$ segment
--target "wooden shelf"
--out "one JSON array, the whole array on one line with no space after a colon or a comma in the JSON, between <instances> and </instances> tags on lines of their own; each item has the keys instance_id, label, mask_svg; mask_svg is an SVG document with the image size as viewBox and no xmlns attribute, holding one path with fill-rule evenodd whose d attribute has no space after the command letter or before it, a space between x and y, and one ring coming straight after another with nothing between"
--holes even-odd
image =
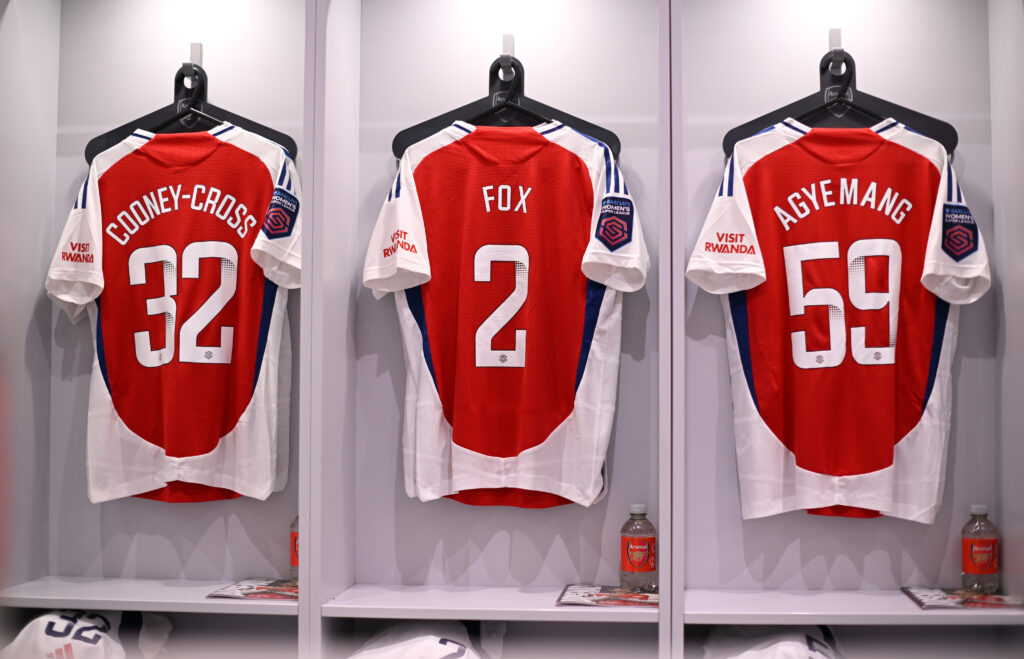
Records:
<instances>
[{"instance_id":1,"label":"wooden shelf","mask_svg":"<svg viewBox=\"0 0 1024 659\"><path fill-rule=\"evenodd\" d=\"M820 624L847 625L1024 625L1024 609L983 610L922 610L900 591L830 591L686 590L684 597L684 620L686 624Z\"/></svg>"},{"instance_id":2,"label":"wooden shelf","mask_svg":"<svg viewBox=\"0 0 1024 659\"><path fill-rule=\"evenodd\" d=\"M0 604L10 607L41 608L73 608L175 612L272 615L297 615L297 602L288 600L242 600L219 598L206 598L207 594L229 583L222 581L158 580L109 578L66 577L50 576L9 587L0 591Z\"/></svg>"},{"instance_id":3,"label":"wooden shelf","mask_svg":"<svg viewBox=\"0 0 1024 659\"><path fill-rule=\"evenodd\" d=\"M528 587L487 587L417 586L383 585L354 585L322 606L322 615L326 617L426 619L454 619L522 621L658 623L658 609L645 607L612 607L556 606L555 602L562 588Z\"/></svg>"}]
</instances>

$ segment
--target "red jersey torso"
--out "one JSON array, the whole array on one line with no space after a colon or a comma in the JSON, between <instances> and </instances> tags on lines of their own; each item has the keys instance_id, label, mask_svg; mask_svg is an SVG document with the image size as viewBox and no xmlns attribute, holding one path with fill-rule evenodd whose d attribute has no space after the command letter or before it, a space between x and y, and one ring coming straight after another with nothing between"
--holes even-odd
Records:
<instances>
[{"instance_id":1,"label":"red jersey torso","mask_svg":"<svg viewBox=\"0 0 1024 659\"><path fill-rule=\"evenodd\" d=\"M553 144L531 128L495 130L482 127L456 144L462 148L438 150L422 163L416 179L431 257L432 280L421 287L435 375L445 417L453 426L453 443L494 456L510 457L541 443L572 412L587 298L587 281L579 267L588 242L593 198L586 167L574 154ZM478 332L488 333L486 322L503 307L515 314L503 326L494 321L487 354L478 359ZM451 195L451 180L458 180L470 194ZM500 166L488 161L487 155L500 148L503 154ZM516 356L522 352L523 367L502 367ZM485 360L497 352L493 366ZM465 150L478 157L466 159Z\"/></svg>"},{"instance_id":2,"label":"red jersey torso","mask_svg":"<svg viewBox=\"0 0 1024 659\"><path fill-rule=\"evenodd\" d=\"M767 283L746 292L751 364L758 407L766 424L795 455L798 467L838 476L872 472L892 464L893 446L921 420L933 348L936 298L919 283L940 173L928 160L900 145L889 142L871 130L817 129L790 148L777 150L753 164L743 177L765 266ZM774 209L778 207L796 221L782 222ZM804 343L794 349L793 336Z\"/></svg>"},{"instance_id":3,"label":"red jersey torso","mask_svg":"<svg viewBox=\"0 0 1024 659\"><path fill-rule=\"evenodd\" d=\"M104 291L100 298L104 364L113 401L127 427L176 458L212 451L220 437L232 429L249 403L258 367L260 332L239 330L260 327L266 287L262 269L247 256L259 231L255 216L269 205L274 183L262 162L254 155L202 135L175 137L172 149L161 148L162 135L114 165L98 183L104 208L124 209L126 220L104 234ZM191 165L168 182L167 170L184 149L191 160L200 152L200 163ZM147 221L140 227L136 216Z\"/></svg>"}]
</instances>

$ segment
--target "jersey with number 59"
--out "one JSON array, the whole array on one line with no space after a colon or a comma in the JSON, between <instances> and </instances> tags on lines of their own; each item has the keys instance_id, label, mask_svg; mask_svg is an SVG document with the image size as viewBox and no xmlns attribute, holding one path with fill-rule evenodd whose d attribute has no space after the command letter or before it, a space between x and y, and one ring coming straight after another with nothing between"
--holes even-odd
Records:
<instances>
[{"instance_id":1,"label":"jersey with number 59","mask_svg":"<svg viewBox=\"0 0 1024 659\"><path fill-rule=\"evenodd\" d=\"M209 500L243 495L262 499L284 486L287 470L287 440L278 441L279 426L286 426L290 353L285 294L300 284L300 192L293 162L280 146L235 126L223 124L208 132L156 135L140 130L95 158L69 217L45 281L48 294L75 320L87 313L92 325L96 351L91 382L87 433L88 490L93 503L136 494L169 501Z\"/></svg>"},{"instance_id":2,"label":"jersey with number 59","mask_svg":"<svg viewBox=\"0 0 1024 659\"><path fill-rule=\"evenodd\" d=\"M725 311L743 517L755 518L797 509L848 516L888 515L931 524L942 499L951 402L950 366L956 341L958 306L980 298L990 285L989 267L983 241L942 146L891 119L866 129L813 129L789 119L737 144L688 265L687 277L709 292L723 294Z\"/></svg>"},{"instance_id":3,"label":"jersey with number 59","mask_svg":"<svg viewBox=\"0 0 1024 659\"><path fill-rule=\"evenodd\" d=\"M533 127L477 127L459 122L407 149L371 237L363 274L364 283L379 297L395 291L406 355L407 381L403 441L406 493L426 501L448 495L467 504L543 507L571 501L589 506L605 487L602 472L614 414L620 345L621 291L636 291L643 285L649 262L634 204L608 147L555 122Z\"/></svg>"}]
</instances>

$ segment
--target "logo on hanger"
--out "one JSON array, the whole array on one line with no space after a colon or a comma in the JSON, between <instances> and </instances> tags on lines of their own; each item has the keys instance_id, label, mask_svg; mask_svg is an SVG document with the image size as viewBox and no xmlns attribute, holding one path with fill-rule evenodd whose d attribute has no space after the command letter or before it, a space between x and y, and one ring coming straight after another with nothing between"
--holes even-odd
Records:
<instances>
[{"instance_id":1,"label":"logo on hanger","mask_svg":"<svg viewBox=\"0 0 1024 659\"><path fill-rule=\"evenodd\" d=\"M192 128L199 122L200 118L199 114L190 113L180 118L179 122L183 127ZM189 99L180 99L177 103L177 111L182 112L186 110ZM203 110L203 106L202 101L196 101L194 108L201 111Z\"/></svg>"},{"instance_id":2,"label":"logo on hanger","mask_svg":"<svg viewBox=\"0 0 1024 659\"><path fill-rule=\"evenodd\" d=\"M961 261L977 251L979 239L978 228L969 209L965 206L954 204L944 204L942 250L955 261Z\"/></svg>"},{"instance_id":3,"label":"logo on hanger","mask_svg":"<svg viewBox=\"0 0 1024 659\"><path fill-rule=\"evenodd\" d=\"M518 96L508 97L508 91L500 91L492 94L492 107L496 107L508 100L514 102L519 102ZM500 108L495 112L495 116L506 123L515 117L515 111L509 108Z\"/></svg>"},{"instance_id":4,"label":"logo on hanger","mask_svg":"<svg viewBox=\"0 0 1024 659\"><path fill-rule=\"evenodd\" d=\"M295 196L280 188L276 188L261 230L271 239L281 238L290 236L297 222L297 216L299 208L299 201Z\"/></svg>"},{"instance_id":5,"label":"logo on hanger","mask_svg":"<svg viewBox=\"0 0 1024 659\"><path fill-rule=\"evenodd\" d=\"M835 85L824 88L824 102L827 103L834 100L838 97L841 85ZM834 116L839 117L843 116L848 111L849 106L842 104L837 104L827 108ZM853 102L853 92L852 88L848 87L843 95L843 99Z\"/></svg>"},{"instance_id":6,"label":"logo on hanger","mask_svg":"<svg viewBox=\"0 0 1024 659\"><path fill-rule=\"evenodd\" d=\"M597 225L595 236L609 251L614 251L632 241L633 215L633 206L631 200L624 198L608 197L603 200L600 216Z\"/></svg>"}]
</instances>

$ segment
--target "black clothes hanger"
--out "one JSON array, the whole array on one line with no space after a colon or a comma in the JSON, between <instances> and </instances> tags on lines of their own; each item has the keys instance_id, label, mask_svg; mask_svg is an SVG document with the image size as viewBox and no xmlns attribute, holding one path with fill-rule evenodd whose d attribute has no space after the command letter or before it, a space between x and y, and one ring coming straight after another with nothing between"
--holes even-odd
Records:
<instances>
[{"instance_id":1,"label":"black clothes hanger","mask_svg":"<svg viewBox=\"0 0 1024 659\"><path fill-rule=\"evenodd\" d=\"M392 152L399 159L409 146L434 134L458 120L473 124L523 126L530 126L552 120L557 120L582 133L606 144L617 158L620 150L620 141L613 132L541 103L523 95L525 73L522 63L515 57L503 55L491 64L489 74L489 95L405 129L396 134L392 144ZM503 68L507 79L503 80L498 74Z\"/></svg>"},{"instance_id":2,"label":"black clothes hanger","mask_svg":"<svg viewBox=\"0 0 1024 659\"><path fill-rule=\"evenodd\" d=\"M139 128L152 132L174 133L193 132L204 130L221 123L227 122L264 137L282 146L294 160L297 154L297 145L291 137L251 120L232 113L208 103L206 99L208 75L199 65L186 63L175 73L174 86L174 96L175 102L89 140L85 150L86 161L90 164L97 154L117 144ZM186 77L192 81L192 88L185 87Z\"/></svg>"},{"instance_id":3,"label":"black clothes hanger","mask_svg":"<svg viewBox=\"0 0 1024 659\"><path fill-rule=\"evenodd\" d=\"M752 135L787 118L792 118L813 126L828 127L861 127L873 125L886 118L893 118L915 131L940 142L951 156L958 143L958 136L954 127L948 123L857 90L856 85L855 63L851 55L842 49L833 49L822 58L819 64L820 91L730 130L723 139L723 148L727 155L731 155L736 142Z\"/></svg>"},{"instance_id":4,"label":"black clothes hanger","mask_svg":"<svg viewBox=\"0 0 1024 659\"><path fill-rule=\"evenodd\" d=\"M507 115L509 110L523 115L534 123L548 123L551 119L525 107L516 101L521 98L524 78L521 63L518 67L510 62L509 65L512 72L509 86L504 93L503 100L486 108L476 115L466 120L470 124L494 125L499 122L507 125L512 118Z\"/></svg>"},{"instance_id":5,"label":"black clothes hanger","mask_svg":"<svg viewBox=\"0 0 1024 659\"><path fill-rule=\"evenodd\" d=\"M872 123L880 122L887 118L853 100L853 83L855 68L852 58L844 53L849 59L849 64L841 67L842 71L837 88L825 93L826 100L822 103L808 109L793 118L799 121L812 121L820 112L822 119L826 120L830 117L842 118L850 109ZM828 66L828 75L831 75L832 66ZM830 110L829 114L823 114L824 110ZM845 56L840 63L846 61ZM826 86L826 90L833 88Z\"/></svg>"}]
</instances>

